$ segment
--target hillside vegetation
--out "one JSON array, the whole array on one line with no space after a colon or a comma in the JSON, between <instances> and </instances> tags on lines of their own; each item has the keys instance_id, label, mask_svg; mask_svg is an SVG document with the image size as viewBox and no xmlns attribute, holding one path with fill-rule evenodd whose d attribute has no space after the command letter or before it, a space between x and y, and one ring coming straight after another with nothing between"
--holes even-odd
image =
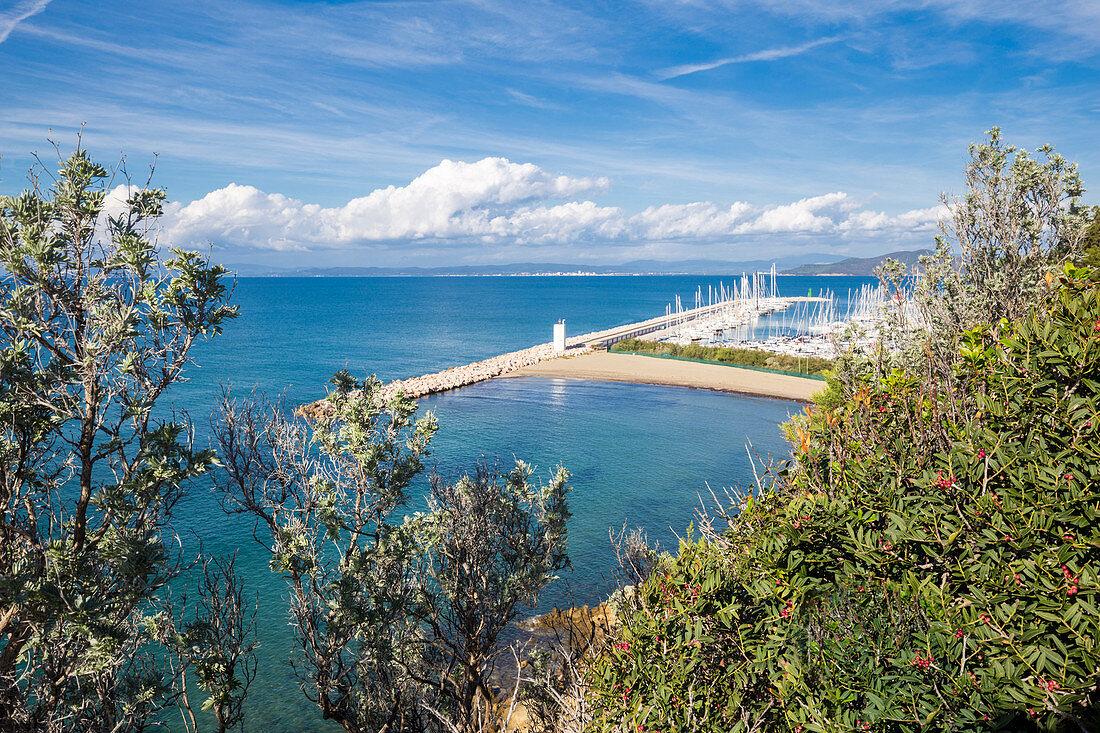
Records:
<instances>
[{"instance_id":1,"label":"hillside vegetation","mask_svg":"<svg viewBox=\"0 0 1100 733\"><path fill-rule=\"evenodd\" d=\"M920 258L932 254L930 250L924 249L913 251L898 251L873 257L863 258L851 257L837 262L806 264L785 271L781 274L798 275L812 275L833 274L857 276L874 276L876 269L883 265L888 259L911 267L919 264Z\"/></svg>"},{"instance_id":2,"label":"hillside vegetation","mask_svg":"<svg viewBox=\"0 0 1100 733\"><path fill-rule=\"evenodd\" d=\"M709 538L688 542L641 588L617 644L602 658L596 678L604 729L626 720L653 730L860 730L1072 729L1093 730L1100 651L1100 585L1100 289L1071 270L1063 279L1054 305L996 334L989 328L968 332L955 375L974 400L963 415L953 409L950 396L930 391L919 377L901 372L866 381L855 395L791 423L796 462L776 469L758 496L744 495L727 530Z\"/></svg>"}]
</instances>

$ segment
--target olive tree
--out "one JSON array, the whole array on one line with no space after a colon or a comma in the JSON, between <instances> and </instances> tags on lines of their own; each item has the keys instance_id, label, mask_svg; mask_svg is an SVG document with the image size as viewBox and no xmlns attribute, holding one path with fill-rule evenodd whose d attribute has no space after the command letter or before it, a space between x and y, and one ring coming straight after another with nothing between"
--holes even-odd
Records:
<instances>
[{"instance_id":1,"label":"olive tree","mask_svg":"<svg viewBox=\"0 0 1100 733\"><path fill-rule=\"evenodd\" d=\"M519 466L505 478L483 472L452 484L433 480L428 512L400 521L395 513L407 507L438 424L431 412L415 420L416 404L401 393L384 399L382 384L372 377L360 383L341 371L324 401L309 408L307 420L258 397L236 402L227 394L214 430L223 468L215 472L226 510L255 517L255 536L271 553L270 568L287 579L296 647L292 662L307 697L316 704L322 717L340 724L349 733L370 731L477 730L480 723L493 728L490 680L502 629L515 618L520 603L533 599L565 563L566 473L560 470L548 487L532 487L527 467Z\"/></svg>"},{"instance_id":2,"label":"olive tree","mask_svg":"<svg viewBox=\"0 0 1100 733\"><path fill-rule=\"evenodd\" d=\"M266 403L262 398L234 402L227 394L213 432L225 468L215 474L227 511L251 515L257 522L255 536L271 553L270 568L285 578L290 591L290 614L297 650L292 663L306 695L318 707L322 717L340 724L348 732L415 729L416 687L404 670L416 659L411 647L413 632L408 612L413 590L408 578L414 553L407 533L398 532L389 516L406 502L411 483L420 472L437 424L430 413L414 423L415 403L400 396L382 404L378 380L356 381L341 373L326 400L323 416L312 426L288 413L283 405Z\"/></svg>"},{"instance_id":3,"label":"olive tree","mask_svg":"<svg viewBox=\"0 0 1100 733\"><path fill-rule=\"evenodd\" d=\"M934 367L941 376L948 375L957 354L959 334L980 324L997 324L1002 318L1013 322L1024 318L1037 303L1051 292L1052 271L1079 254L1087 219L1078 204L1084 189L1076 167L1048 145L1038 148L1035 156L1003 141L999 128L992 128L987 142L971 144L965 172L965 193L960 196L942 195L942 202L950 212L936 241L935 254L921 259L923 273L915 289L921 316L922 335L935 359Z\"/></svg>"},{"instance_id":4,"label":"olive tree","mask_svg":"<svg viewBox=\"0 0 1100 733\"><path fill-rule=\"evenodd\" d=\"M20 195L0 197L0 671L0 730L138 730L171 699L171 681L155 661L145 617L152 603L184 566L172 552L171 516L187 482L211 467L212 452L193 448L188 422L155 407L168 388L181 380L194 342L218 334L226 320L236 316L223 270L195 252L176 250L163 262L154 243L154 227L166 200L163 190L133 186L115 214L105 210L112 173L78 149L64 160L59 152L56 177L39 164L30 174L31 187Z\"/></svg>"},{"instance_id":5,"label":"olive tree","mask_svg":"<svg viewBox=\"0 0 1100 733\"><path fill-rule=\"evenodd\" d=\"M548 485L533 485L530 481L532 469L520 461L506 476L484 467L451 483L433 476L428 512L406 522L422 551L413 577L418 593L412 611L419 624L425 656L418 679L437 693L441 710L459 731L481 731L501 717L493 687L502 649L499 638L523 607L532 605L540 592L568 562L565 546L569 513L566 502L568 473L560 466Z\"/></svg>"}]
</instances>

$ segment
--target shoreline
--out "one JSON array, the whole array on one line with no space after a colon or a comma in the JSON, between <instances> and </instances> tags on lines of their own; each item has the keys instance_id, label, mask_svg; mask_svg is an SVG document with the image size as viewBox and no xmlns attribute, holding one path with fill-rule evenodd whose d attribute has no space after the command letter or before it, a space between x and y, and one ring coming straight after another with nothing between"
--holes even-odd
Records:
<instances>
[{"instance_id":1,"label":"shoreline","mask_svg":"<svg viewBox=\"0 0 1100 733\"><path fill-rule=\"evenodd\" d=\"M810 402L812 394L825 387L822 381L810 378L732 368L730 366L673 360L647 358L627 353L601 352L590 352L578 355L547 360L500 375L495 378L517 378L532 377L614 382L684 387L751 396Z\"/></svg>"},{"instance_id":2,"label":"shoreline","mask_svg":"<svg viewBox=\"0 0 1100 733\"><path fill-rule=\"evenodd\" d=\"M812 394L821 386L816 379L758 372L737 374L727 365L642 358L646 361L665 363L645 365L627 363L626 357L636 355L620 354L618 360L608 352L595 351L625 339L646 335L659 339L686 324L706 324L708 318L725 315L747 322L748 297L739 299L723 293L723 298L715 302L637 322L563 339L556 343L545 343L432 373L389 382L382 387L382 399L387 400L401 391L412 400L500 377L538 376L686 387L738 394L809 402ZM794 301L814 301L811 296L787 298L759 297L759 291L743 283L743 291L757 293L750 313L771 312L779 307L786 308ZM297 407L295 414L315 420L328 411L323 399Z\"/></svg>"}]
</instances>

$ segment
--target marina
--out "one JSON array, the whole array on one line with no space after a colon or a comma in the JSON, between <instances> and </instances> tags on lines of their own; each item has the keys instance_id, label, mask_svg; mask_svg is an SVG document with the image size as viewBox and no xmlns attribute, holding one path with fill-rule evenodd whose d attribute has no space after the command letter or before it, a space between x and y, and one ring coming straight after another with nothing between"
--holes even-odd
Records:
<instances>
[{"instance_id":1,"label":"marina","mask_svg":"<svg viewBox=\"0 0 1100 733\"><path fill-rule=\"evenodd\" d=\"M890 298L883 287L864 283L858 291L849 291L842 310L834 293L826 288L814 296L811 288L806 296L785 296L780 293L774 264L769 272L746 273L728 286L723 281L696 289L692 306L686 309L680 295L666 306L664 315L567 338L563 319L553 324L553 341L434 372L389 382L382 391L385 399L401 391L411 398L416 399L528 370L551 359L565 359L607 349L622 340L631 338L687 344L734 346L799 356L834 357L838 339L846 338L859 344L872 342L889 305L900 303L904 310L908 302ZM729 391L773 395L775 390L754 390L749 382ZM318 402L300 408L301 413L310 416L324 403ZM671 385L683 383L669 376ZM651 375L646 381L658 380Z\"/></svg>"}]
</instances>

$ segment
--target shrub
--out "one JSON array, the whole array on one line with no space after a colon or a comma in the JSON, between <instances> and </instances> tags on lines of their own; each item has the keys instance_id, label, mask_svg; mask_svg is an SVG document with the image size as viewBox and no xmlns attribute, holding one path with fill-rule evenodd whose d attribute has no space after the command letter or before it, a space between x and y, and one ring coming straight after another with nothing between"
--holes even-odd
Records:
<instances>
[{"instance_id":1,"label":"shrub","mask_svg":"<svg viewBox=\"0 0 1100 733\"><path fill-rule=\"evenodd\" d=\"M225 270L197 253L177 249L164 258L151 239L166 200L163 190L130 185L112 215L107 204L110 172L78 148L59 163L56 176L38 165L30 173L31 188L16 196L0 196L0 610L0 731L121 731L146 729L185 692L181 668L167 669L148 626L150 612L165 601L167 587L191 561L174 550L173 514L188 485L215 464L214 453L193 446L191 425L184 414L168 414L162 397L184 378L194 343L215 336L237 314ZM242 684L230 674L209 686L217 688Z\"/></svg>"},{"instance_id":2,"label":"shrub","mask_svg":"<svg viewBox=\"0 0 1100 733\"><path fill-rule=\"evenodd\" d=\"M726 532L689 544L642 588L617 640L592 671L602 729L683 730L1092 730L1098 725L1096 684L1100 676L1100 585L1100 290L1088 273L1068 267L1051 304L1020 323L968 331L954 372L963 398L929 391L915 378L901 372L866 382L853 398L811 412L791 424L796 460L772 473L772 490L742 498Z\"/></svg>"},{"instance_id":3,"label":"shrub","mask_svg":"<svg viewBox=\"0 0 1100 733\"><path fill-rule=\"evenodd\" d=\"M753 349L707 346L697 344L681 345L668 342L659 342L630 338L618 342L610 348L615 351L659 354L739 365L798 372L810 375L823 375L834 366L831 360L819 357L801 357Z\"/></svg>"},{"instance_id":4,"label":"shrub","mask_svg":"<svg viewBox=\"0 0 1100 733\"><path fill-rule=\"evenodd\" d=\"M256 533L271 553L269 566L286 580L296 652L291 661L304 692L325 720L331 720L350 733L369 731L481 730L498 724L492 672L505 649L501 633L566 564L567 472L560 468L546 487L531 483L531 469L519 462L507 475L483 469L452 484L434 478L428 499L429 511L398 522L396 512L407 508L438 423L431 412L416 420L417 404L400 392L386 399L376 377L359 381L340 371L314 423L296 419L283 407L255 397L236 402L226 393L213 434L224 464L214 476L226 510L253 516Z\"/></svg>"}]
</instances>

